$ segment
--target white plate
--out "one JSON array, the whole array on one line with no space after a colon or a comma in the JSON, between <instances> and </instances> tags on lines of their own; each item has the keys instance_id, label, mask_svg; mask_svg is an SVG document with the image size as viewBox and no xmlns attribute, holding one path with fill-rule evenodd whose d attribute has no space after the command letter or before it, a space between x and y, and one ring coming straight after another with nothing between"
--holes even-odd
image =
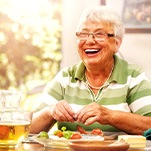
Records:
<instances>
[{"instance_id":1,"label":"white plate","mask_svg":"<svg viewBox=\"0 0 151 151\"><path fill-rule=\"evenodd\" d=\"M49 139L43 138L39 138L37 137L38 135L33 136L32 138L34 141L44 145L46 147L54 148L58 148L69 149L68 143L71 139L69 140L65 138L61 137L60 139L59 137L52 134L53 135L49 135ZM86 140L84 141L89 140L94 140L92 141L96 140L103 141L104 139L104 137L103 136L99 136L91 135L82 134L81 137L82 135L82 139L79 140Z\"/></svg>"},{"instance_id":2,"label":"white plate","mask_svg":"<svg viewBox=\"0 0 151 151\"><path fill-rule=\"evenodd\" d=\"M44 145L46 147L54 148L58 148L69 149L68 144L68 140L64 138L60 138L56 136L52 135L49 135L49 139L44 138L40 138L36 137L39 135L36 135L31 138L34 140L34 141Z\"/></svg>"}]
</instances>

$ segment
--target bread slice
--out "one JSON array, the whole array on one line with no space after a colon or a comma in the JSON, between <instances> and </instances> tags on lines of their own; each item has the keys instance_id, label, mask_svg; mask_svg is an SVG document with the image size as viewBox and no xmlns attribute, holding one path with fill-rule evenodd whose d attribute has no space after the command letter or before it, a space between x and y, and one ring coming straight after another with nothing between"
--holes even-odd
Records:
<instances>
[{"instance_id":1,"label":"bread slice","mask_svg":"<svg viewBox=\"0 0 151 151\"><path fill-rule=\"evenodd\" d=\"M129 144L131 146L129 147L141 148L145 148L146 146L146 137L145 137L141 135L119 135L118 138L118 140L123 140Z\"/></svg>"}]
</instances>

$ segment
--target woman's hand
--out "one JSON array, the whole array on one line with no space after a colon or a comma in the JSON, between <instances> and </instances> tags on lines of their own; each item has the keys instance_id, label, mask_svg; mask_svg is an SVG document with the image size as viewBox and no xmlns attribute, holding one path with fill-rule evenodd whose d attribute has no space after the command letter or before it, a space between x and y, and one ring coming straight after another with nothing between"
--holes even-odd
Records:
<instances>
[{"instance_id":1,"label":"woman's hand","mask_svg":"<svg viewBox=\"0 0 151 151\"><path fill-rule=\"evenodd\" d=\"M109 115L111 114L111 110L107 109L108 108L103 107L98 104L94 102L95 103L92 103L86 106L75 114L75 117L76 121L82 123L86 125L89 125L95 122L99 122L101 124L107 124L108 122L108 118L110 117Z\"/></svg>"},{"instance_id":2,"label":"woman's hand","mask_svg":"<svg viewBox=\"0 0 151 151\"><path fill-rule=\"evenodd\" d=\"M73 119L75 113L74 112L71 107L67 102L68 101L63 100L61 101L60 101L54 105L51 111L51 115L54 119L58 121L73 122L75 121L74 118Z\"/></svg>"}]
</instances>

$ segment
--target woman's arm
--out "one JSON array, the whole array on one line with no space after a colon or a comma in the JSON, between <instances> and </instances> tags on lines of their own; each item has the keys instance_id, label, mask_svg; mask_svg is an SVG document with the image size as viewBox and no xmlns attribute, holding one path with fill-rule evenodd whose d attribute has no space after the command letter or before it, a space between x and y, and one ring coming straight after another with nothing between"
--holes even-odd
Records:
<instances>
[{"instance_id":1,"label":"woman's arm","mask_svg":"<svg viewBox=\"0 0 151 151\"><path fill-rule=\"evenodd\" d=\"M100 105L96 103L91 103L78 112L77 113L75 116L75 118L77 121L78 122L84 123L85 125L89 125L95 122L99 122L100 124L107 125L105 124L111 125L122 131L123 131L129 134L136 134L140 135L141 134L146 130L150 128L151 128L151 117L147 116L143 116L132 113L125 112L121 111L111 110Z\"/></svg>"},{"instance_id":2,"label":"woman's arm","mask_svg":"<svg viewBox=\"0 0 151 151\"><path fill-rule=\"evenodd\" d=\"M144 131L150 128L151 128L151 117L147 116L142 116L137 114L124 112L118 111L112 111L110 115L109 121L108 122L112 125L121 130L129 134L133 134L142 135Z\"/></svg>"},{"instance_id":3,"label":"woman's arm","mask_svg":"<svg viewBox=\"0 0 151 151\"><path fill-rule=\"evenodd\" d=\"M48 132L49 130L54 124L56 122L51 115L50 112L52 108L52 106L47 106L49 107L46 107L41 110L37 112L33 113L32 123L31 124L30 133L34 134L38 133L42 131L46 131Z\"/></svg>"},{"instance_id":4,"label":"woman's arm","mask_svg":"<svg viewBox=\"0 0 151 151\"><path fill-rule=\"evenodd\" d=\"M74 114L75 114L71 107L67 102L68 101L62 100L52 105L50 105L47 107L46 107L39 111L34 113L33 116L32 122L30 130L30 133L39 133L41 131L49 131L50 128L54 125L55 121L59 121L74 122Z\"/></svg>"}]
</instances>

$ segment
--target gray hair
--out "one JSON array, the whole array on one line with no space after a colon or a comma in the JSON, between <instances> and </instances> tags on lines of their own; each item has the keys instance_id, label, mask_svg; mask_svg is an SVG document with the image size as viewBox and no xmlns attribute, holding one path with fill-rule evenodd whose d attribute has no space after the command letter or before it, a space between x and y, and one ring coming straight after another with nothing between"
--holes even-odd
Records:
<instances>
[{"instance_id":1,"label":"gray hair","mask_svg":"<svg viewBox=\"0 0 151 151\"><path fill-rule=\"evenodd\" d=\"M77 27L77 31L78 31L82 28L83 24L87 21L97 22L100 23L100 22L105 23L109 23L113 26L113 30L115 35L115 37L122 38L123 38L123 37L125 30L122 20L119 16L116 11L106 6L96 6L92 7L85 9L79 20L78 26Z\"/></svg>"}]
</instances>

